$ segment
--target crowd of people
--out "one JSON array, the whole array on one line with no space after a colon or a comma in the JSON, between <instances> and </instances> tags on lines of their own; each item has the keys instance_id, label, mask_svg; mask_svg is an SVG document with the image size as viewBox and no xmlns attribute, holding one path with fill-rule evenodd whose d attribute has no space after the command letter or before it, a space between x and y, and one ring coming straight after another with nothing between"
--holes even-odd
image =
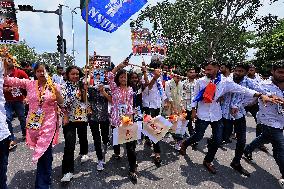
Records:
<instances>
[{"instance_id":1,"label":"crowd of people","mask_svg":"<svg viewBox=\"0 0 284 189\"><path fill-rule=\"evenodd\" d=\"M110 132L122 124L122 117L126 116L135 122L135 115L149 115L153 118L161 115L165 117L176 115L185 114L188 121L186 135L172 134L175 144L175 150L179 151L180 155L186 155L188 146L196 147L203 137L208 126L212 127L212 134L207 143L208 152L204 158L203 165L212 175L217 172L212 162L218 149L222 144L231 143L231 138L236 138L235 155L230 166L244 176L250 177L250 173L240 164L243 157L248 161L253 161L252 152L257 148L268 151L264 144L271 143L273 148L273 155L282 176L279 180L280 187L284 188L284 138L283 134L284 120L284 61L275 62L271 67L271 76L263 79L257 72L254 66L241 61L233 64L225 63L219 63L213 60L205 60L201 70L194 67L187 68L185 77L180 69L172 69L153 58L148 66L142 66L140 72L126 70L129 60L124 61L108 71L104 70L103 74L94 71L85 75L78 66L70 66L65 71L58 65L56 74L52 77L48 76L49 69L47 65L39 63L34 66L32 73L29 65L22 66L22 70L16 67L12 59L1 57L0 82L0 189L6 189L7 176L6 176L9 152L17 146L13 130L12 122L14 116L18 117L21 126L22 136L29 148L33 149L32 160L37 164L35 188L49 188L51 184L52 162L52 147L58 143L59 132L62 128L65 142L62 164L62 175L61 182L70 182L73 177L74 169L74 154L77 135L79 139L81 163L89 161L88 148L88 126L92 135L97 158L97 171L103 171L106 163L105 156L108 150L108 145L112 143ZM126 142L126 149L129 166L129 177L131 181L136 182L138 178L137 174L136 141ZM251 113L257 123L256 132L256 137L250 144L246 144L246 117L247 111ZM153 148L153 162L157 167L161 166L161 141L155 142L145 135L141 137L148 146ZM121 158L120 145L113 145L113 158L117 160Z\"/></svg>"}]
</instances>

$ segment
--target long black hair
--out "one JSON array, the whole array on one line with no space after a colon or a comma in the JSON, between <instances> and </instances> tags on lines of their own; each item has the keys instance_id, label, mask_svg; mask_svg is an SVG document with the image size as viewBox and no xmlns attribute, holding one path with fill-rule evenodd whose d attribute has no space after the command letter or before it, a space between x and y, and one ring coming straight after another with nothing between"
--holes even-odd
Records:
<instances>
[{"instance_id":1,"label":"long black hair","mask_svg":"<svg viewBox=\"0 0 284 189\"><path fill-rule=\"evenodd\" d=\"M38 80L38 78L36 76L36 71L40 68L38 67L43 66L48 73L49 73L50 69L49 68L46 64L42 63L38 63L34 66L33 70L34 80Z\"/></svg>"},{"instance_id":2,"label":"long black hair","mask_svg":"<svg viewBox=\"0 0 284 189\"><path fill-rule=\"evenodd\" d=\"M120 85L119 78L122 74L126 74L127 80L127 88L129 85L129 78L128 80L129 76L129 75L125 69L120 69L116 74L114 80L114 81L119 88Z\"/></svg>"},{"instance_id":3,"label":"long black hair","mask_svg":"<svg viewBox=\"0 0 284 189\"><path fill-rule=\"evenodd\" d=\"M69 74L71 71L71 70L75 69L79 71L79 78L80 80L83 76L83 73L81 69L79 67L72 65L73 66L69 66L66 70L66 77L67 81L70 81Z\"/></svg>"},{"instance_id":4,"label":"long black hair","mask_svg":"<svg viewBox=\"0 0 284 189\"><path fill-rule=\"evenodd\" d=\"M83 73L81 69L79 67L72 65L73 66L69 66L66 70L66 80L70 82L69 74L71 71L71 70L75 69L79 71L79 77L78 86L81 93L82 94L84 93L84 87L82 79L83 77ZM84 102L83 96L81 95L81 99L80 101Z\"/></svg>"},{"instance_id":5,"label":"long black hair","mask_svg":"<svg viewBox=\"0 0 284 189\"><path fill-rule=\"evenodd\" d=\"M129 77L127 78L128 80L129 85L131 85L131 87L132 87L134 91L139 89L141 87L140 83L140 79L141 79L138 73L134 71L132 71L129 73ZM131 79L133 75L137 75L138 79L138 82L136 86L132 86L132 84Z\"/></svg>"}]
</instances>

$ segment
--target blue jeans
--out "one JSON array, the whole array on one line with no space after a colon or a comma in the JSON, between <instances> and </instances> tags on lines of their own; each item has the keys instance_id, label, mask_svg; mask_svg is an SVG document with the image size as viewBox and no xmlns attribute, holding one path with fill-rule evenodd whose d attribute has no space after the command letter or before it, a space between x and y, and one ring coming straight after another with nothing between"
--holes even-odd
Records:
<instances>
[{"instance_id":1,"label":"blue jeans","mask_svg":"<svg viewBox=\"0 0 284 189\"><path fill-rule=\"evenodd\" d=\"M262 129L262 134L260 135L251 142L245 149L245 153L251 153L257 148L261 145L269 143L271 143L273 148L273 156L277 164L278 165L283 178L284 178L284 142L283 129L279 129L271 127L265 125L261 125L263 130Z\"/></svg>"},{"instance_id":2,"label":"blue jeans","mask_svg":"<svg viewBox=\"0 0 284 189\"><path fill-rule=\"evenodd\" d=\"M7 174L6 176L8 163L9 149L9 145L10 141L8 139L9 137L1 141L0 142L0 188L3 189L7 189L7 183L6 185L7 178Z\"/></svg>"},{"instance_id":3,"label":"blue jeans","mask_svg":"<svg viewBox=\"0 0 284 189\"><path fill-rule=\"evenodd\" d=\"M49 189L51 186L52 182L51 178L52 168L52 163L53 159L52 152L52 145L50 145L43 155L40 158L37 164L36 180L35 185L35 189Z\"/></svg>"},{"instance_id":4,"label":"blue jeans","mask_svg":"<svg viewBox=\"0 0 284 189\"><path fill-rule=\"evenodd\" d=\"M22 135L25 136L26 134L26 123L25 110L25 106L23 102L21 101L15 101L11 102L6 102L5 105L6 114L8 127L10 131L11 135L10 139L13 141L15 140L15 136L14 136L12 123L13 119L13 112L15 112L19 119L22 132Z\"/></svg>"},{"instance_id":5,"label":"blue jeans","mask_svg":"<svg viewBox=\"0 0 284 189\"><path fill-rule=\"evenodd\" d=\"M200 141L204 136L206 130L209 124L211 125L212 129L212 142L208 143L208 151L206 155L204 160L209 163L213 161L216 153L222 141L223 125L222 121L221 120L212 122L203 120L197 119L195 129L195 133L186 140L185 143L186 146L189 146L195 143Z\"/></svg>"}]
</instances>

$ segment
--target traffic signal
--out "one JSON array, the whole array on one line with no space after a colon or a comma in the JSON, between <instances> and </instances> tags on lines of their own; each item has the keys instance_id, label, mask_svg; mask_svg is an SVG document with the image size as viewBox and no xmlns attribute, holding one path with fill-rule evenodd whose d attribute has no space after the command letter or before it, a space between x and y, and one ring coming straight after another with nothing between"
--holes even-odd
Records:
<instances>
[{"instance_id":1,"label":"traffic signal","mask_svg":"<svg viewBox=\"0 0 284 189\"><path fill-rule=\"evenodd\" d=\"M63 52L65 55L67 51L65 50L67 50L66 45L66 39L63 39Z\"/></svg>"},{"instance_id":2,"label":"traffic signal","mask_svg":"<svg viewBox=\"0 0 284 189\"><path fill-rule=\"evenodd\" d=\"M61 53L62 53L62 44L63 46L62 42L62 38L59 34L57 37L57 51Z\"/></svg>"},{"instance_id":3,"label":"traffic signal","mask_svg":"<svg viewBox=\"0 0 284 189\"><path fill-rule=\"evenodd\" d=\"M19 10L22 11L33 11L33 9L34 11L33 6L29 5L18 5Z\"/></svg>"}]
</instances>

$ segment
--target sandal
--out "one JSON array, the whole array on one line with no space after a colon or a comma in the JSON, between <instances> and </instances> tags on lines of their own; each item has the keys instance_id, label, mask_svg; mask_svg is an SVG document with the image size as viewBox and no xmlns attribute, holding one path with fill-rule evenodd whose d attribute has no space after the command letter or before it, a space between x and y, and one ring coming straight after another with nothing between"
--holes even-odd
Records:
<instances>
[{"instance_id":1,"label":"sandal","mask_svg":"<svg viewBox=\"0 0 284 189\"><path fill-rule=\"evenodd\" d=\"M155 155L154 158L154 162L157 167L160 167L161 165L161 159L159 155Z\"/></svg>"},{"instance_id":2,"label":"sandal","mask_svg":"<svg viewBox=\"0 0 284 189\"><path fill-rule=\"evenodd\" d=\"M17 143L15 141L11 141L9 147L9 149L10 151L17 147Z\"/></svg>"},{"instance_id":3,"label":"sandal","mask_svg":"<svg viewBox=\"0 0 284 189\"><path fill-rule=\"evenodd\" d=\"M138 179L138 177L136 173L134 172L129 172L129 177L131 181L136 183Z\"/></svg>"}]
</instances>

